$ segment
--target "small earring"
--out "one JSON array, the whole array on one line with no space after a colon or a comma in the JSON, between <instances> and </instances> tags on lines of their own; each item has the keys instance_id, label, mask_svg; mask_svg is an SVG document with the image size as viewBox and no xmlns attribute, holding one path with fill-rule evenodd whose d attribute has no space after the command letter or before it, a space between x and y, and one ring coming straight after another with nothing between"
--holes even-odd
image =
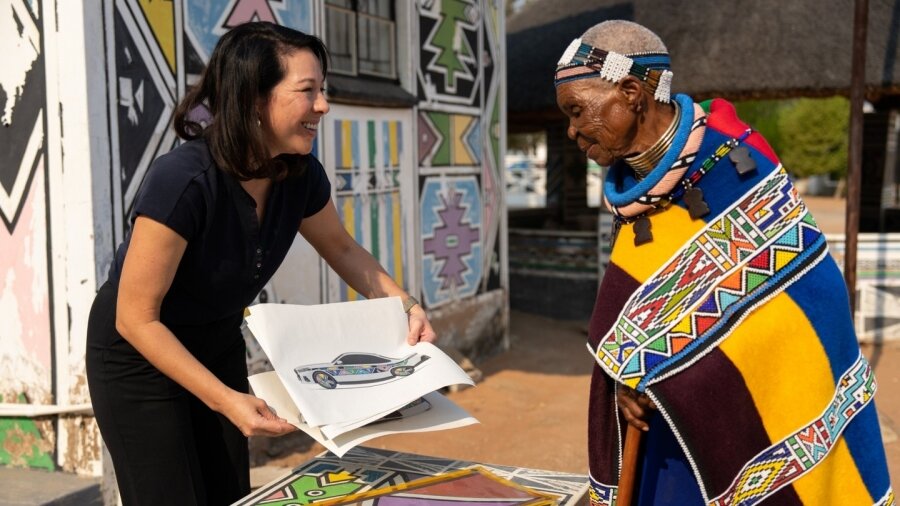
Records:
<instances>
[{"instance_id":1,"label":"small earring","mask_svg":"<svg viewBox=\"0 0 900 506\"><path fill-rule=\"evenodd\" d=\"M258 115L257 120L257 127L260 128L261 128L261 120Z\"/></svg>"}]
</instances>

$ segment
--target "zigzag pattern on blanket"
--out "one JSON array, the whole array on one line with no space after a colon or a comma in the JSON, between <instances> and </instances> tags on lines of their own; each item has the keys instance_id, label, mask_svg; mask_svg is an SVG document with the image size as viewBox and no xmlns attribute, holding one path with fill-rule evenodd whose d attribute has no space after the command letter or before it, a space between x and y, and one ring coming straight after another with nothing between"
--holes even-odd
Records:
<instances>
[{"instance_id":1,"label":"zigzag pattern on blanket","mask_svg":"<svg viewBox=\"0 0 900 506\"><path fill-rule=\"evenodd\" d=\"M852 367L844 373L838 382L834 396L821 416L782 440L761 452L753 459L746 463L727 491L711 501L714 506L750 506L758 503L779 489L788 485L818 464L825 458L851 420L871 401L876 389L875 378L867 361L861 354Z\"/></svg>"},{"instance_id":2,"label":"zigzag pattern on blanket","mask_svg":"<svg viewBox=\"0 0 900 506\"><path fill-rule=\"evenodd\" d=\"M590 506L612 506L616 504L618 493L618 487L604 484L597 481L592 477L590 477L589 497L590 501Z\"/></svg>"},{"instance_id":3,"label":"zigzag pattern on blanket","mask_svg":"<svg viewBox=\"0 0 900 506\"><path fill-rule=\"evenodd\" d=\"M729 306L741 302L736 308L748 306L750 300L758 299L760 290L771 292L786 281L777 277L780 271L794 267L802 255L821 235L783 168L779 168L749 192L746 197L711 222L633 295L622 311L617 322L597 348L596 359L613 375L634 388L651 370L660 375L659 367L684 352L699 351L693 344L725 316Z\"/></svg>"}]
</instances>

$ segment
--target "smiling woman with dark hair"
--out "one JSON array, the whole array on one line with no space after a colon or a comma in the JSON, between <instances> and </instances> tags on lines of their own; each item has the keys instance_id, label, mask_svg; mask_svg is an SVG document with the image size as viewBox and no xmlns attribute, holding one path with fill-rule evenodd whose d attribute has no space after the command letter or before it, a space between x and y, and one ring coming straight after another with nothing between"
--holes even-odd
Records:
<instances>
[{"instance_id":1,"label":"smiling woman with dark hair","mask_svg":"<svg viewBox=\"0 0 900 506\"><path fill-rule=\"evenodd\" d=\"M179 136L186 141L205 137L213 158L220 169L242 180L280 176L300 168L295 164L291 165L270 156L273 128L279 127L262 121L264 116L272 120L270 113L283 104L267 100L290 69L285 67L286 57L298 52L305 54L304 61L314 57L321 67L321 77L327 76L327 51L320 39L283 26L267 23L247 23L223 35L213 53L200 81L181 102L175 112L174 127ZM198 106L207 108L214 119L205 129L195 120L191 120L191 112ZM315 81L316 76L309 75L307 81L290 84L307 94L317 94L323 83ZM295 142L312 142L312 136L297 135ZM310 152L311 146L298 145L296 148ZM275 146L276 151L283 147Z\"/></svg>"},{"instance_id":2,"label":"smiling woman with dark hair","mask_svg":"<svg viewBox=\"0 0 900 506\"><path fill-rule=\"evenodd\" d=\"M389 277L373 257L347 234L330 199L331 188L321 164L311 154L320 120L330 110L323 91L328 55L320 39L285 27L263 22L240 25L221 37L199 82L176 109L175 130L186 142L153 162L134 202L131 231L118 250L107 281L97 293L88 324L87 368L89 387L99 428L111 455L124 504L181 505L228 504L249 493L248 435L278 436L296 429L271 411L264 401L249 394L244 344L240 328L244 311L283 261L298 231L351 287L367 297L401 296L409 318L409 343L436 339L422 307ZM194 119L201 106L209 111L208 125Z\"/></svg>"}]
</instances>

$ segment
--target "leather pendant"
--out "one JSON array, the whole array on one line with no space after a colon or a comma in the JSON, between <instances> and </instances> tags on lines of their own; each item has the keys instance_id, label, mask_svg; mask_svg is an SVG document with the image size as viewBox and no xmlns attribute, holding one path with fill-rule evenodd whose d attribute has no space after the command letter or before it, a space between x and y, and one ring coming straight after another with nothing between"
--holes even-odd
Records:
<instances>
[{"instance_id":1,"label":"leather pendant","mask_svg":"<svg viewBox=\"0 0 900 506\"><path fill-rule=\"evenodd\" d=\"M614 246L621 228L621 223L618 219L614 219L612 225L609 237L609 243L610 251Z\"/></svg>"},{"instance_id":2,"label":"leather pendant","mask_svg":"<svg viewBox=\"0 0 900 506\"><path fill-rule=\"evenodd\" d=\"M709 214L710 209L704 199L702 190L697 187L692 187L687 189L684 195L684 200L688 207L689 214L691 219L695 220Z\"/></svg>"},{"instance_id":3,"label":"leather pendant","mask_svg":"<svg viewBox=\"0 0 900 506\"><path fill-rule=\"evenodd\" d=\"M634 239L634 245L639 246L652 241L651 222L647 216L642 216L633 223Z\"/></svg>"},{"instance_id":4,"label":"leather pendant","mask_svg":"<svg viewBox=\"0 0 900 506\"><path fill-rule=\"evenodd\" d=\"M749 149L745 146L740 146L730 151L729 158L735 166L736 170L740 176L756 169L756 163L750 156Z\"/></svg>"}]
</instances>

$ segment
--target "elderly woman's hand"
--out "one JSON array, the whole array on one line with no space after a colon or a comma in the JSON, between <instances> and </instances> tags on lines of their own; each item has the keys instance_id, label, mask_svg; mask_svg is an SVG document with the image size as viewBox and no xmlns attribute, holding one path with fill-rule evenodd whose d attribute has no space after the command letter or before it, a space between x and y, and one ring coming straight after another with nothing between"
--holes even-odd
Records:
<instances>
[{"instance_id":1,"label":"elderly woman's hand","mask_svg":"<svg viewBox=\"0 0 900 506\"><path fill-rule=\"evenodd\" d=\"M648 396L624 385L618 385L616 394L618 406L626 420L629 424L643 431L649 430L649 426L647 423L651 415L651 410L655 410L656 407Z\"/></svg>"},{"instance_id":2,"label":"elderly woman's hand","mask_svg":"<svg viewBox=\"0 0 900 506\"><path fill-rule=\"evenodd\" d=\"M427 318L426 312L417 304L412 307L408 314L409 329L407 341L411 346L421 341L428 342L434 342L437 338L436 334Z\"/></svg>"}]
</instances>

